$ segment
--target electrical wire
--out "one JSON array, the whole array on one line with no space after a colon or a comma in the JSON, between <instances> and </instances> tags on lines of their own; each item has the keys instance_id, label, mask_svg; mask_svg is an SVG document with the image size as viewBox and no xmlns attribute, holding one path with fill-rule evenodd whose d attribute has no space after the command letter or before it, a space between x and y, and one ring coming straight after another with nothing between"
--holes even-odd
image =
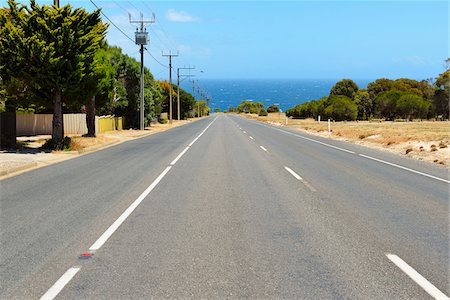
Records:
<instances>
[{"instance_id":1,"label":"electrical wire","mask_svg":"<svg viewBox=\"0 0 450 300\"><path fill-rule=\"evenodd\" d=\"M95 3L93 0L90 0L90 1L100 12L115 28L131 41L134 43L136 42L120 28L99 8ZM157 63L166 68L170 68L159 61L145 48L144 48L146 51Z\"/></svg>"}]
</instances>

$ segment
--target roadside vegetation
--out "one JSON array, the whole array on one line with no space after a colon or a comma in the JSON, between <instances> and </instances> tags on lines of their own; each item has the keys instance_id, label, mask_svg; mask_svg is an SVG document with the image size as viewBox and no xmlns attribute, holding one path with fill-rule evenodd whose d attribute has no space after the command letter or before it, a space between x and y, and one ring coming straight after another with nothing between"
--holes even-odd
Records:
<instances>
[{"instance_id":1,"label":"roadside vegetation","mask_svg":"<svg viewBox=\"0 0 450 300\"><path fill-rule=\"evenodd\" d=\"M9 0L8 7L0 8L0 112L37 113L53 113L52 132L52 141L49 145L55 149L65 148L63 113L86 113L87 136L95 137L95 115L112 115L125 117L125 128L139 128L140 63L133 58L123 53L120 48L109 45L105 38L108 24L102 22L99 9L91 13L79 8L74 8L69 5L59 7L37 4L32 0L29 6L19 4L15 1ZM169 92L171 88L175 100L177 96L177 87L165 81L155 81L149 69L145 68L144 96L145 114L145 125L158 118L161 114L169 111ZM192 95L180 88L181 120L198 115L197 104ZM200 115L209 115L209 108L204 100L200 105ZM173 109L173 119L178 119L177 110Z\"/></svg>"},{"instance_id":2,"label":"roadside vegetation","mask_svg":"<svg viewBox=\"0 0 450 300\"><path fill-rule=\"evenodd\" d=\"M336 83L332 88L329 95L320 99L302 103L286 111L287 117L300 118L329 118L336 121L353 120L366 120L377 119L392 120L401 119L405 120L424 119L447 120L449 116L450 83L449 79L450 71L448 67L450 59L446 61L447 65L446 71L441 74L434 80L427 80L419 81L403 78L393 80L382 78L368 84L367 89L359 89L356 83L349 79L344 79Z\"/></svg>"}]
</instances>

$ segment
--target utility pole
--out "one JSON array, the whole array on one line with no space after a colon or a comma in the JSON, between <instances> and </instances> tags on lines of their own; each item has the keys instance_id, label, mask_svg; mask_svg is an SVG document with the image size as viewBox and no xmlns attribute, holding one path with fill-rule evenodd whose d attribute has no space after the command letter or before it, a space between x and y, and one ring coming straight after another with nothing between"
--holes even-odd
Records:
<instances>
[{"instance_id":1,"label":"utility pole","mask_svg":"<svg viewBox=\"0 0 450 300\"><path fill-rule=\"evenodd\" d=\"M170 50L169 54L166 54L162 53L162 56L165 57L169 57L169 76L170 80L169 93L169 124L172 124L172 106L173 102L172 97L172 57L178 57L179 55L178 51L177 54L172 54Z\"/></svg>"},{"instance_id":2,"label":"utility pole","mask_svg":"<svg viewBox=\"0 0 450 300\"><path fill-rule=\"evenodd\" d=\"M193 80L191 81L192 85L192 96L194 97L194 101L196 99L195 94L195 81ZM197 101L198 107L198 112L197 110L198 114L198 118L199 116L199 101Z\"/></svg>"},{"instance_id":3,"label":"utility pole","mask_svg":"<svg viewBox=\"0 0 450 300\"><path fill-rule=\"evenodd\" d=\"M140 75L140 130L144 130L144 45L148 45L148 33L145 28L146 24L155 23L155 15L153 14L152 20L144 20L142 12L139 17L141 17L139 21L132 21L130 13L129 16L129 20L131 24L139 24L140 26L139 31L137 27L135 34L135 41L137 45L140 45L141 62Z\"/></svg>"},{"instance_id":4,"label":"utility pole","mask_svg":"<svg viewBox=\"0 0 450 300\"><path fill-rule=\"evenodd\" d=\"M200 101L202 97L201 92L200 86L198 85L197 84L198 94L199 99L198 102L198 116L201 117L200 108Z\"/></svg>"},{"instance_id":5,"label":"utility pole","mask_svg":"<svg viewBox=\"0 0 450 300\"><path fill-rule=\"evenodd\" d=\"M189 70L189 72L190 74L190 70L195 69L195 67L184 67L180 68L181 67L177 68L177 107L177 118L179 122L180 120L181 109L180 106L180 77L187 77L189 78L193 76L194 75L180 75L180 70Z\"/></svg>"},{"instance_id":6,"label":"utility pole","mask_svg":"<svg viewBox=\"0 0 450 300\"><path fill-rule=\"evenodd\" d=\"M60 7L59 0L55 0L53 1L54 5L55 6L59 8Z\"/></svg>"}]
</instances>

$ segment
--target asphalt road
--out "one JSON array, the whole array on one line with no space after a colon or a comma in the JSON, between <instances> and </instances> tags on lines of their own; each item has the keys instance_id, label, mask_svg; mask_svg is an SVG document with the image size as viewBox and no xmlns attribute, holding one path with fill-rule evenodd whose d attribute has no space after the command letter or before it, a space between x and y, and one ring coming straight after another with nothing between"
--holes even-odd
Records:
<instances>
[{"instance_id":1,"label":"asphalt road","mask_svg":"<svg viewBox=\"0 0 450 300\"><path fill-rule=\"evenodd\" d=\"M215 298L400 299L430 299L450 296L449 247L449 185L447 169L346 143L311 136L230 115L222 115L203 120L1 181L0 242L0 299L84 299Z\"/></svg>"}]
</instances>

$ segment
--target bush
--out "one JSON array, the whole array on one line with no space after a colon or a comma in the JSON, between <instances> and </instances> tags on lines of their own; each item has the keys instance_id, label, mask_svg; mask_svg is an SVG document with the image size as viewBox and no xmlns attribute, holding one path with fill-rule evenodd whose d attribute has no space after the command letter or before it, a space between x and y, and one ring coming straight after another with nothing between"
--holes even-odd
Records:
<instances>
[{"instance_id":1,"label":"bush","mask_svg":"<svg viewBox=\"0 0 450 300\"><path fill-rule=\"evenodd\" d=\"M267 112L269 113L273 113L281 111L280 110L278 106L278 105L273 104L271 105L267 108Z\"/></svg>"},{"instance_id":2,"label":"bush","mask_svg":"<svg viewBox=\"0 0 450 300\"><path fill-rule=\"evenodd\" d=\"M261 116L267 116L268 114L268 112L263 108L259 111L258 115Z\"/></svg>"},{"instance_id":3,"label":"bush","mask_svg":"<svg viewBox=\"0 0 450 300\"><path fill-rule=\"evenodd\" d=\"M351 99L346 96L338 95L334 95L329 97L330 104L325 110L325 115L332 118L337 121L350 120L356 120L358 112L358 106Z\"/></svg>"}]
</instances>

